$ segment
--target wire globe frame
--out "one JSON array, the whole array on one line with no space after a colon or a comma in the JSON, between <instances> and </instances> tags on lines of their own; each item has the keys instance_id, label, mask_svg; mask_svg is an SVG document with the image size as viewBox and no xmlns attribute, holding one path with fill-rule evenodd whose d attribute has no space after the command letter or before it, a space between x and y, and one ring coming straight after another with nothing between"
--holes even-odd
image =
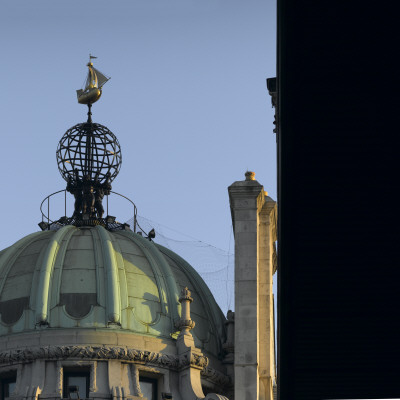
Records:
<instances>
[{"instance_id":1,"label":"wire globe frame","mask_svg":"<svg viewBox=\"0 0 400 400\"><path fill-rule=\"evenodd\" d=\"M109 173L109 182L113 181L118 174L121 167L122 159L121 149L117 138L108 128L100 124L88 122L78 124L67 130L59 142L56 153L58 169L64 180L68 182L68 178L77 179L74 170L77 169L79 179L83 180L85 175L89 175L90 180L95 179L96 175L99 183L104 183L106 180L106 174Z\"/></svg>"}]
</instances>

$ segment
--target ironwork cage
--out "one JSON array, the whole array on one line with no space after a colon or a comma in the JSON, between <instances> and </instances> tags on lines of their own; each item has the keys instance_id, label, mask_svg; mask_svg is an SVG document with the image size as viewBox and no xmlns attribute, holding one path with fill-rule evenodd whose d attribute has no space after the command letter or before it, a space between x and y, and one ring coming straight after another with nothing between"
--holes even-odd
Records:
<instances>
[{"instance_id":1,"label":"ironwork cage","mask_svg":"<svg viewBox=\"0 0 400 400\"><path fill-rule=\"evenodd\" d=\"M95 123L89 122L78 124L69 129L63 136L60 141L56 153L58 168L63 178L68 182L69 179L78 179L83 181L84 177L103 184L107 179L107 175L110 183L118 175L122 161L121 149L117 138L108 128L100 124Z\"/></svg>"}]
</instances>

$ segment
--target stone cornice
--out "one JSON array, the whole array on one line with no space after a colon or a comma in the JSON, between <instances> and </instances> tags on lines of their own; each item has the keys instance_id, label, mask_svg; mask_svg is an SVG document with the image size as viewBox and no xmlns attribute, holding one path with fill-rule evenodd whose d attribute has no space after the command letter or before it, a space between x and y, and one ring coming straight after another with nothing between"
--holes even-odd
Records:
<instances>
[{"instance_id":1,"label":"stone cornice","mask_svg":"<svg viewBox=\"0 0 400 400\"><path fill-rule=\"evenodd\" d=\"M237 210L253 210L257 212L261 209L264 203L265 193L262 185L258 181L254 180L247 180L243 181L235 181L232 185L228 187L228 191L229 197L231 214L233 226L234 236L235 232L236 219L235 215Z\"/></svg>"},{"instance_id":2,"label":"stone cornice","mask_svg":"<svg viewBox=\"0 0 400 400\"><path fill-rule=\"evenodd\" d=\"M232 383L229 377L218 371L208 366L208 358L204 356L195 354L181 356L138 350L125 347L103 346L45 346L22 349L5 351L0 353L0 366L5 364L8 365L31 362L40 359L64 361L71 360L89 360L93 361L114 359L133 362L147 366L153 366L171 369L178 370L190 367L200 369L202 378L206 379L220 387L230 386Z\"/></svg>"},{"instance_id":3,"label":"stone cornice","mask_svg":"<svg viewBox=\"0 0 400 400\"><path fill-rule=\"evenodd\" d=\"M103 360L116 359L140 363L175 369L187 368L189 366L204 370L208 368L208 358L201 355L192 354L190 358L186 357L180 357L176 355L172 355L133 349L125 347L103 346L51 346L37 347L5 351L0 353L0 364L11 364L16 363L31 362L38 359L58 360L77 359Z\"/></svg>"},{"instance_id":4,"label":"stone cornice","mask_svg":"<svg viewBox=\"0 0 400 400\"><path fill-rule=\"evenodd\" d=\"M229 196L231 207L248 208L258 208L263 205L264 197L265 193L261 184L254 180L255 181L238 181L229 186L228 189ZM245 199L249 200L247 204L242 201ZM261 195L261 199L257 201L257 198ZM250 202L254 198L254 203Z\"/></svg>"}]
</instances>

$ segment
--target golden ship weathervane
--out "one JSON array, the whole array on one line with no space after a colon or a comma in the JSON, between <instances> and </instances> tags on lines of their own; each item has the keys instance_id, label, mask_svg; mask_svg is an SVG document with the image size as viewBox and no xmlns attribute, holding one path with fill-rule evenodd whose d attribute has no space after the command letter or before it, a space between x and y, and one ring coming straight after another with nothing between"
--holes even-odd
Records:
<instances>
[{"instance_id":1,"label":"golden ship weathervane","mask_svg":"<svg viewBox=\"0 0 400 400\"><path fill-rule=\"evenodd\" d=\"M98 101L101 96L102 92L102 87L110 78L106 76L97 69L93 67L92 59L98 58L89 54L89 61L87 65L89 71L85 83L84 88L77 90L77 94L78 102L81 104L91 105L97 101Z\"/></svg>"}]
</instances>

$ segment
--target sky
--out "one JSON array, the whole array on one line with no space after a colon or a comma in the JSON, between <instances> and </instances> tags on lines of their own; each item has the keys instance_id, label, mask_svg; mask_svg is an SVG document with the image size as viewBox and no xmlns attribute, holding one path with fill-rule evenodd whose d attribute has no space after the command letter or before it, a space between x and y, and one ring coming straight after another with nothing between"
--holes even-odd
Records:
<instances>
[{"instance_id":1,"label":"sky","mask_svg":"<svg viewBox=\"0 0 400 400\"><path fill-rule=\"evenodd\" d=\"M0 41L1 55L0 128L2 155L0 159L2 227L0 231L0 249L8 247L22 237L39 229L37 224L41 221L40 204L47 195L65 188L66 184L58 171L55 154L59 140L70 127L86 120L87 107L77 103L76 90L82 87L87 71L89 53L97 57L93 65L112 79L104 85L102 98L92 107L93 121L106 126L117 136L122 149L122 167L113 184L113 190L130 198L136 205L140 216L226 251L233 251L232 227L227 187L235 181L244 179L245 170L254 170L257 179L272 198L276 200L276 138L273 132L273 110L266 86L266 78L276 77L276 0L97 0L93 2L78 0L3 0L0 5ZM123 223L132 217L132 207L110 197L110 213ZM54 200L51 210L60 215L50 215L58 219L63 213Z\"/></svg>"}]
</instances>

